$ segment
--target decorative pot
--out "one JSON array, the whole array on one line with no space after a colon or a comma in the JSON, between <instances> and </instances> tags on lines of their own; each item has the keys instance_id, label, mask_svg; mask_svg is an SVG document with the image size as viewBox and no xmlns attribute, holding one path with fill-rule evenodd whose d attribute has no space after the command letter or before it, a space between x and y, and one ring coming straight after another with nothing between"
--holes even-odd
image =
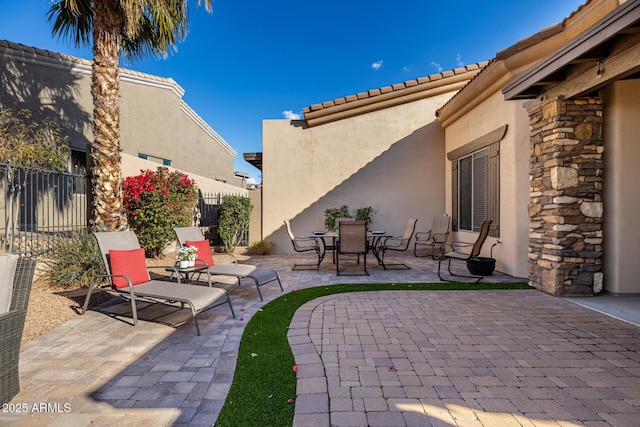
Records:
<instances>
[{"instance_id":1,"label":"decorative pot","mask_svg":"<svg viewBox=\"0 0 640 427\"><path fill-rule=\"evenodd\" d=\"M188 268L189 266L189 261L187 260L180 260L179 263L179 268Z\"/></svg>"},{"instance_id":2,"label":"decorative pot","mask_svg":"<svg viewBox=\"0 0 640 427\"><path fill-rule=\"evenodd\" d=\"M474 257L467 260L467 267L469 271L472 275L489 276L493 274L495 268L495 264L496 260L494 258L484 257Z\"/></svg>"},{"instance_id":3,"label":"decorative pot","mask_svg":"<svg viewBox=\"0 0 640 427\"><path fill-rule=\"evenodd\" d=\"M189 260L188 263L188 267L194 267L195 265L195 259L191 260Z\"/></svg>"}]
</instances>

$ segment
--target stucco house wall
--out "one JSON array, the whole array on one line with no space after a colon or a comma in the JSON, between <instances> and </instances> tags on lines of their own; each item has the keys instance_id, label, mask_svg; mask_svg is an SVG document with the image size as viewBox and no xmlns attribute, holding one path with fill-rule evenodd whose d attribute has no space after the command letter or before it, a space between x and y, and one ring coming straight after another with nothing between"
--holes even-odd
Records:
<instances>
[{"instance_id":1,"label":"stucco house wall","mask_svg":"<svg viewBox=\"0 0 640 427\"><path fill-rule=\"evenodd\" d=\"M528 117L521 102L504 102L501 93L495 93L485 101L445 129L445 151L448 153L502 126L507 125L507 131L500 143L499 180L500 207L499 238L488 237L482 251L482 256L489 256L494 243L498 240L502 243L495 246L492 254L496 261L496 270L518 277L527 277L528 234L527 209L529 198L528 155L529 146ZM450 161L445 160L446 206L450 212L452 204L452 170ZM453 233L453 240L472 242L476 240L477 233L462 231Z\"/></svg>"},{"instance_id":2,"label":"stucco house wall","mask_svg":"<svg viewBox=\"0 0 640 427\"><path fill-rule=\"evenodd\" d=\"M615 294L622 293L640 294L640 265L638 261L639 249L640 225L638 214L640 210L640 171L638 164L640 157L640 145L637 140L640 132L640 80L629 80L617 82L600 92L604 103L605 125L604 130L605 152L604 208L604 290Z\"/></svg>"},{"instance_id":3,"label":"stucco house wall","mask_svg":"<svg viewBox=\"0 0 640 427\"><path fill-rule=\"evenodd\" d=\"M292 253L293 249L284 229L283 221L289 218L295 235L305 235L311 231L324 229L324 209L346 205L352 209L369 206L378 209L371 226L401 236L409 217L418 218L417 230L428 230L431 226L432 218L445 212L444 164L441 160L444 155L444 135L441 127L435 118L435 110L452 96L451 92L307 128L304 121L269 120L263 121L263 235L265 239L275 241L277 253Z\"/></svg>"},{"instance_id":4,"label":"stucco house wall","mask_svg":"<svg viewBox=\"0 0 640 427\"><path fill-rule=\"evenodd\" d=\"M209 179L223 181L234 186L242 186L242 181L234 176L234 164L235 150L192 110L182 99L184 91L175 81L126 69L121 69L121 128L120 143L123 153L132 156L123 160L123 169L131 170L125 163L139 154L144 154L171 161L172 167ZM91 125L93 105L90 89L91 81L91 61L39 49L0 39L0 106L16 110L26 108L32 110L34 119L39 120L48 117L60 124L72 147L86 152L93 138ZM154 168L158 163L148 162L148 168Z\"/></svg>"},{"instance_id":5,"label":"stucco house wall","mask_svg":"<svg viewBox=\"0 0 640 427\"><path fill-rule=\"evenodd\" d=\"M438 111L439 119L445 130L446 154L506 124L507 131L499 146L500 160L499 185L500 189L499 238L489 237L483 248L482 255L488 257L492 246L498 239L502 243L495 246L493 250L497 270L519 277L528 277L529 225L528 211L529 197L529 119L523 101L506 101L502 92L503 87L570 40L584 31L605 15L616 8L619 3L615 0L590 0L562 22L551 26L500 51L481 73ZM451 161L445 158L446 168L446 208L450 210L452 206L452 179ZM478 234L459 231L451 234L454 240L474 242Z\"/></svg>"}]
</instances>

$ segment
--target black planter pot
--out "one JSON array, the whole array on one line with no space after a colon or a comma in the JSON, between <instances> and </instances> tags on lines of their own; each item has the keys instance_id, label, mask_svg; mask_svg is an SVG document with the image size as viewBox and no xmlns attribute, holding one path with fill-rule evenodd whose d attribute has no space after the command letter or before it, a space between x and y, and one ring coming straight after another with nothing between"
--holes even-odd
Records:
<instances>
[{"instance_id":1,"label":"black planter pot","mask_svg":"<svg viewBox=\"0 0 640 427\"><path fill-rule=\"evenodd\" d=\"M468 270L472 275L485 276L489 276L493 274L495 268L495 264L496 260L494 258L482 257L474 257L466 261Z\"/></svg>"}]
</instances>

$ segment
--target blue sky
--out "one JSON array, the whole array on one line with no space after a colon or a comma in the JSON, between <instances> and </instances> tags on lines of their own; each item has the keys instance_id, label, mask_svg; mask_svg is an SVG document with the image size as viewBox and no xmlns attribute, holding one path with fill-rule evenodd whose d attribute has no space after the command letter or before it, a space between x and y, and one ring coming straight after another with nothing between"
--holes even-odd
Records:
<instances>
[{"instance_id":1,"label":"blue sky","mask_svg":"<svg viewBox=\"0 0 640 427\"><path fill-rule=\"evenodd\" d=\"M242 153L261 151L262 120L287 118L302 114L302 109L312 104L436 73L463 65L491 59L496 53L519 40L561 20L585 2L581 0L500 0L496 1L366 0L213 0L213 14L209 14L193 0L189 0L191 18L188 36L167 59L150 58L133 63L121 62L122 67L173 79L185 89L184 100L238 152L234 169L246 172L259 182L260 172L242 159ZM90 47L77 48L69 41L52 37L46 14L51 2L47 0L0 0L0 38L88 59L92 58Z\"/></svg>"}]
</instances>

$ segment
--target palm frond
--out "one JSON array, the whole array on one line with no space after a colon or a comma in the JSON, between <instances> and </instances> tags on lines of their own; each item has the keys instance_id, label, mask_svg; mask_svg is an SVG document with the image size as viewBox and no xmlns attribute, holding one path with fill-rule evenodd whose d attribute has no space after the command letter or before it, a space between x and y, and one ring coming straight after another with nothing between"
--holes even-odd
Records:
<instances>
[{"instance_id":1,"label":"palm frond","mask_svg":"<svg viewBox=\"0 0 640 427\"><path fill-rule=\"evenodd\" d=\"M91 40L92 22L93 17L89 0L61 0L52 4L47 14L47 18L49 22L53 22L52 35L70 39L77 46L89 44Z\"/></svg>"}]
</instances>

